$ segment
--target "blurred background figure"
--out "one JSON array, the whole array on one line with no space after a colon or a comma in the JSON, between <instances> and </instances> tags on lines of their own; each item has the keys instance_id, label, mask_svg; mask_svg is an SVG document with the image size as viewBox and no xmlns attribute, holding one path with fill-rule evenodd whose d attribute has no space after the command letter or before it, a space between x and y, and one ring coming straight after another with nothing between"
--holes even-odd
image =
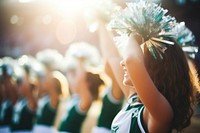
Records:
<instances>
[{"instance_id":1,"label":"blurred background figure","mask_svg":"<svg viewBox=\"0 0 200 133\"><path fill-rule=\"evenodd\" d=\"M15 69L16 84L16 88L18 96L19 97L17 101L14 106L13 111L12 122L11 127L11 131L15 133L15 132L18 133L18 132L23 133L31 133L35 119L36 112L37 106L36 100L34 96L34 86L33 88L30 81L31 71L32 71L31 64L31 59L32 58L25 55L20 58L24 58L27 60L22 60L25 62L19 62L19 64L16 63L15 66L14 71Z\"/></svg>"},{"instance_id":2,"label":"blurred background figure","mask_svg":"<svg viewBox=\"0 0 200 133\"><path fill-rule=\"evenodd\" d=\"M13 111L13 107L17 100L17 95L15 88L15 82L13 77L14 73L14 70L13 65L14 61L12 58L6 57L1 60L0 69L0 91L1 95L0 108L0 132L5 133L9 133L11 132L10 128L12 121Z\"/></svg>"},{"instance_id":3,"label":"blurred background figure","mask_svg":"<svg viewBox=\"0 0 200 133\"><path fill-rule=\"evenodd\" d=\"M111 131L111 127L112 121L117 114L121 109L123 104L123 97L124 97L121 91L118 90L121 90L118 84L110 67L108 63L106 63L105 66L105 73L107 74L111 81L112 82L105 87L107 87L102 93L102 102L101 111L98 117L97 118L97 124L93 127L92 132L93 133L110 133Z\"/></svg>"},{"instance_id":4,"label":"blurred background figure","mask_svg":"<svg viewBox=\"0 0 200 133\"><path fill-rule=\"evenodd\" d=\"M85 42L78 42L70 45L69 49L66 50L65 58L64 62L65 62L63 66L64 66L63 70L67 78L69 84L70 94L71 95L63 104L64 107L65 105L65 111L63 111L63 115L61 118L61 122L58 128L60 132L79 132L83 131L83 124L87 116L91 106L92 106L93 101L97 100L99 96L100 88L104 83L104 82L101 78L99 73L98 72L99 67L101 67L101 58L97 48L90 44Z\"/></svg>"},{"instance_id":5,"label":"blurred background figure","mask_svg":"<svg viewBox=\"0 0 200 133\"><path fill-rule=\"evenodd\" d=\"M63 114L60 125L59 126L59 131L62 132L82 132L83 130L83 122L84 124L86 117L90 114L88 113L91 107L93 102L97 100L99 98L100 88L104 83L100 76L99 70L101 66L101 58L97 48L90 44L85 42L78 42L70 45L69 49L67 49L65 56L66 65L64 69L65 69L66 76L69 83L70 95L71 95L66 102L67 103L63 103L63 106L65 106L66 110ZM89 122L88 125L89 127Z\"/></svg>"},{"instance_id":6,"label":"blurred background figure","mask_svg":"<svg viewBox=\"0 0 200 133\"><path fill-rule=\"evenodd\" d=\"M100 78L98 74L94 74L90 72L86 72L81 65L76 67L75 73L71 72L67 72L67 77L69 81L69 86L71 94L71 96L66 106L67 108L67 112L65 112L65 115L61 121L60 128L59 126L59 131L64 132L77 132L77 133L82 131L82 126L84 121L87 116L87 113L91 106L93 102L93 101L98 99L99 91L100 86L104 84L103 80Z\"/></svg>"},{"instance_id":7,"label":"blurred background figure","mask_svg":"<svg viewBox=\"0 0 200 133\"><path fill-rule=\"evenodd\" d=\"M41 66L37 66L37 72L36 74L38 78L38 90L39 88L38 100L37 117L33 132L36 133L41 133L45 132L52 133L56 131L55 127L54 127L59 105L61 95L63 90L62 91L61 81L60 81L58 76L60 76L64 77L65 76L58 72L59 68L58 66L62 63L62 55L55 50L51 49L45 49L47 50L39 51L36 55L36 57L38 61L38 65L42 65ZM67 88L62 88L65 89L69 89Z\"/></svg>"}]
</instances>

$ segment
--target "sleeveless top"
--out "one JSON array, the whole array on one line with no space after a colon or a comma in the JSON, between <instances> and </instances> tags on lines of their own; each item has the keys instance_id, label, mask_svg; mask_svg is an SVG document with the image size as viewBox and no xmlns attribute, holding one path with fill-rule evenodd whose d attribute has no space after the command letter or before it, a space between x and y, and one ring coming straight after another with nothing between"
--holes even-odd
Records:
<instances>
[{"instance_id":1,"label":"sleeveless top","mask_svg":"<svg viewBox=\"0 0 200 133\"><path fill-rule=\"evenodd\" d=\"M10 127L12 119L12 115L13 107L10 100L8 99L4 101L0 104L0 133L8 133L12 132L10 131Z\"/></svg>"},{"instance_id":2,"label":"sleeveless top","mask_svg":"<svg viewBox=\"0 0 200 133\"><path fill-rule=\"evenodd\" d=\"M37 113L37 120L36 124L40 125L53 126L57 111L57 109L52 107L50 103L50 99L49 96L46 96L42 97L40 100L39 98Z\"/></svg>"},{"instance_id":3,"label":"sleeveless top","mask_svg":"<svg viewBox=\"0 0 200 133\"><path fill-rule=\"evenodd\" d=\"M82 112L79 108L80 97L78 95L74 94L71 98L69 102L67 107L69 108L66 111L65 116L62 117L61 123L59 127L59 133L81 133L81 131L82 125L87 115L87 112Z\"/></svg>"},{"instance_id":4,"label":"sleeveless top","mask_svg":"<svg viewBox=\"0 0 200 133\"><path fill-rule=\"evenodd\" d=\"M102 106L100 115L97 122L97 126L100 127L104 127L110 130L112 122L115 117L121 109L122 107L123 101L121 100L117 100L113 97L112 92L110 87L107 91L106 89L106 93L103 97L102 102Z\"/></svg>"},{"instance_id":5,"label":"sleeveless top","mask_svg":"<svg viewBox=\"0 0 200 133\"><path fill-rule=\"evenodd\" d=\"M123 99L119 100L117 100L113 97L112 93L112 89L113 88L109 87L103 92L102 103L101 112L99 116L97 121L97 125L92 129L92 133L111 133L111 125L113 120L118 113L122 108L123 103Z\"/></svg>"},{"instance_id":6,"label":"sleeveless top","mask_svg":"<svg viewBox=\"0 0 200 133\"><path fill-rule=\"evenodd\" d=\"M144 105L140 102L138 102L136 101L138 97L137 96L133 96L128 100L128 104L126 104L124 108L117 114L112 123L111 129L112 131L112 133L148 133L147 129L145 129L145 127L143 123L143 115Z\"/></svg>"},{"instance_id":7,"label":"sleeveless top","mask_svg":"<svg viewBox=\"0 0 200 133\"><path fill-rule=\"evenodd\" d=\"M12 114L13 108L10 100L5 100L0 106L0 127L3 126L10 126L12 118Z\"/></svg>"},{"instance_id":8,"label":"sleeveless top","mask_svg":"<svg viewBox=\"0 0 200 133\"><path fill-rule=\"evenodd\" d=\"M57 108L53 108L51 105L50 101L50 97L48 96L43 96L43 97L39 99L38 104L37 112L36 117L36 122L33 129L33 133L55 133L54 123L57 113Z\"/></svg>"},{"instance_id":9,"label":"sleeveless top","mask_svg":"<svg viewBox=\"0 0 200 133\"><path fill-rule=\"evenodd\" d=\"M33 126L35 116L35 112L29 109L28 104L26 99L20 99L15 105L14 107L12 120L11 129L13 131L31 131Z\"/></svg>"}]
</instances>

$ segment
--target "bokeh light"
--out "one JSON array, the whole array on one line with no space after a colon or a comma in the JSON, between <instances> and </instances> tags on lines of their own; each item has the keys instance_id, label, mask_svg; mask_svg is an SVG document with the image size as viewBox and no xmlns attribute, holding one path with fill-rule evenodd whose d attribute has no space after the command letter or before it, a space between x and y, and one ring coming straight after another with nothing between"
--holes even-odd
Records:
<instances>
[{"instance_id":1,"label":"bokeh light","mask_svg":"<svg viewBox=\"0 0 200 133\"><path fill-rule=\"evenodd\" d=\"M56 34L57 38L61 44L65 44L69 43L73 41L75 37L77 32L76 33L77 28L76 30L76 26L73 21L67 20L69 21L62 21L57 25Z\"/></svg>"},{"instance_id":2,"label":"bokeh light","mask_svg":"<svg viewBox=\"0 0 200 133\"><path fill-rule=\"evenodd\" d=\"M91 15L91 9L94 9L94 5L98 3L97 0L0 0L0 7L1 11L0 16L1 21L0 42L1 42L0 57L8 55L15 57L19 56L21 54L29 54L34 55L38 51L42 49L49 48L54 48L58 50L63 54L70 44L71 43L79 41L85 41L94 44L98 44L98 37L96 31L99 25L86 13L90 10L89 14ZM178 21L187 21L186 23L197 36L196 39L199 43L199 33L198 35L199 29L194 27L199 27L199 23L198 21L200 17L194 17L200 14L196 14L190 10L190 5L186 8L182 8L181 6L171 6L170 2L171 0L163 0L163 6L167 6L173 9L169 10L170 14L174 13L173 16L176 16ZM186 15L189 17L181 18L182 14L180 13L186 13L187 9L192 15ZM117 3L125 8L124 1L118 0L113 0ZM192 9L200 9L196 6ZM152 0L158 2L162 0Z\"/></svg>"},{"instance_id":3,"label":"bokeh light","mask_svg":"<svg viewBox=\"0 0 200 133\"><path fill-rule=\"evenodd\" d=\"M2 10L1 19L2 23L1 27L3 28L1 32L1 44L2 48L0 51L0 56L8 55L13 57L17 57L22 54L29 54L34 55L38 51L42 49L49 48L53 48L58 50L63 54L70 44L77 41L85 41L93 44L97 44L97 35L94 33L95 29L95 25L89 28L87 26L84 16L84 10L88 9L90 5L96 1L96 0L42 0L1 0L0 5Z\"/></svg>"}]
</instances>

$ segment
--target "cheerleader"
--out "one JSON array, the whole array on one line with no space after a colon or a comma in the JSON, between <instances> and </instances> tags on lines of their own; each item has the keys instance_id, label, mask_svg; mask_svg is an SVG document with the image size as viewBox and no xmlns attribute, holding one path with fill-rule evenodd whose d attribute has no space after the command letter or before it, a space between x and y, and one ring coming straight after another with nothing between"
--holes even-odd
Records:
<instances>
[{"instance_id":1,"label":"cheerleader","mask_svg":"<svg viewBox=\"0 0 200 133\"><path fill-rule=\"evenodd\" d=\"M111 127L113 132L123 133L130 132L138 133L153 132L159 132L166 133L174 131L180 132L190 124L190 120L193 113L193 106L194 98L193 94L194 86L185 54L177 42L176 39L178 32L173 28L178 24L173 17L165 14L168 12L158 5L148 1L136 0L138 1L131 1L127 2L127 8L126 8L115 15L109 26L116 31L120 35L114 39L117 41L121 55L124 59L120 63L124 71L124 75L123 84L128 88L121 87L124 92L127 99L127 103L114 119ZM100 31L100 36L105 40L101 44L105 50L115 48L113 40L108 38L109 35L104 26L101 26ZM111 55L109 62L113 71L114 71L116 79L120 79L122 75L117 75L116 63L113 63L116 58L121 58L114 55Z\"/></svg>"}]
</instances>

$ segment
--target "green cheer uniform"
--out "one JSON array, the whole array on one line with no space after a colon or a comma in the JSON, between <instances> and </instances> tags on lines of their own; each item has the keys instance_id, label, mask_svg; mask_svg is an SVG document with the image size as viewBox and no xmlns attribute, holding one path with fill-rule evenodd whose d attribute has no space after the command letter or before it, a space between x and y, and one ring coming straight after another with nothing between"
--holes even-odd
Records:
<instances>
[{"instance_id":1,"label":"green cheer uniform","mask_svg":"<svg viewBox=\"0 0 200 133\"><path fill-rule=\"evenodd\" d=\"M34 112L28 108L27 100L25 99L20 99L15 105L14 107L12 121L11 128L12 132L20 132L20 133L32 131L33 124L35 120L34 117L35 119L35 112Z\"/></svg>"},{"instance_id":2,"label":"green cheer uniform","mask_svg":"<svg viewBox=\"0 0 200 133\"><path fill-rule=\"evenodd\" d=\"M93 128L92 132L95 133L110 133L111 131L111 125L114 118L121 109L122 108L123 100L116 100L112 95L111 88L107 88L103 96L102 102L102 106L100 115L97 122L97 127Z\"/></svg>"},{"instance_id":3,"label":"green cheer uniform","mask_svg":"<svg viewBox=\"0 0 200 133\"><path fill-rule=\"evenodd\" d=\"M42 125L51 126L55 123L54 122L56 116L57 108L53 108L50 103L50 98L47 96L45 96L40 100L39 101L37 113L37 124Z\"/></svg>"},{"instance_id":4,"label":"green cheer uniform","mask_svg":"<svg viewBox=\"0 0 200 133\"><path fill-rule=\"evenodd\" d=\"M50 133L54 131L53 127L56 116L57 110L57 108L53 108L51 105L49 96L45 96L43 97L39 100L38 104L36 123L34 126L34 128L33 132L36 133L43 132L41 133L46 133L46 132Z\"/></svg>"},{"instance_id":5,"label":"green cheer uniform","mask_svg":"<svg viewBox=\"0 0 200 133\"><path fill-rule=\"evenodd\" d=\"M84 121L86 117L87 113L88 112L82 112L79 107L79 104L80 100L79 96L75 95L70 99L70 101L67 112L65 116L61 121L61 126L60 124L59 130L60 132L71 133L79 133L81 132L81 128Z\"/></svg>"},{"instance_id":6,"label":"green cheer uniform","mask_svg":"<svg viewBox=\"0 0 200 133\"><path fill-rule=\"evenodd\" d=\"M5 100L5 102L4 100L0 106L0 133L9 133L10 131L10 126L12 118L12 115L13 107L10 100Z\"/></svg>"},{"instance_id":7,"label":"green cheer uniform","mask_svg":"<svg viewBox=\"0 0 200 133\"><path fill-rule=\"evenodd\" d=\"M112 124L111 128L113 133L148 133L148 132L144 125L143 120L143 114L144 106L141 102L137 102L137 96L133 96L128 100L128 104L120 111L114 119L112 123Z\"/></svg>"}]
</instances>

